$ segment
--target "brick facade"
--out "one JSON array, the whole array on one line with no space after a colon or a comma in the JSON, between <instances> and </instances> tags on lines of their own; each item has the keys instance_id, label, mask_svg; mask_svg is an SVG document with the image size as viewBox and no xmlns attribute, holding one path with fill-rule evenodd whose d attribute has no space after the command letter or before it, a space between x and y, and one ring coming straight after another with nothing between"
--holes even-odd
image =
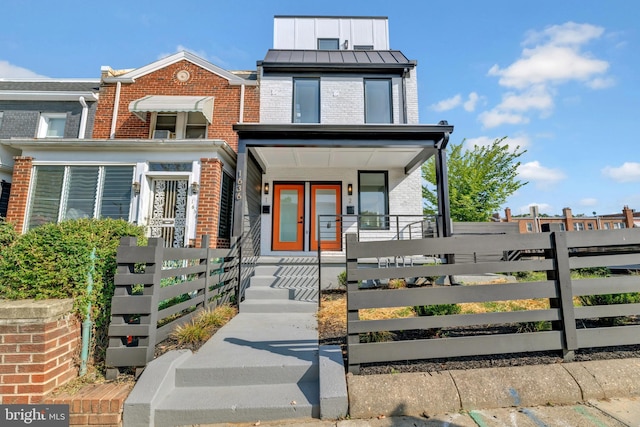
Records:
<instances>
[{"instance_id":1,"label":"brick facade","mask_svg":"<svg viewBox=\"0 0 640 427\"><path fill-rule=\"evenodd\" d=\"M185 60L182 60L136 79L134 83L121 83L119 104L115 134L115 139L148 139L150 135L150 120L143 121L128 110L130 102L148 95L197 96L214 96L213 122L208 127L207 138L224 140L237 151L238 138L232 126L240 121L257 122L259 118L259 94L256 86L246 86L244 96L244 118L240 119L240 104L241 86L230 84L228 80ZM115 102L116 83L102 83L100 90L100 95L93 132L93 138L100 139L110 138L113 110ZM180 82L176 77L177 71L187 70L191 76L187 83Z\"/></svg>"},{"instance_id":2,"label":"brick facade","mask_svg":"<svg viewBox=\"0 0 640 427\"><path fill-rule=\"evenodd\" d=\"M200 195L198 203L198 218L196 230L196 244L200 246L202 236L206 235L210 235L210 247L224 247L218 245L218 221L220 210L220 200L222 180L222 170L223 166L221 161L217 159L208 159L204 158L200 160L201 164L200 187Z\"/></svg>"},{"instance_id":3,"label":"brick facade","mask_svg":"<svg viewBox=\"0 0 640 427\"><path fill-rule=\"evenodd\" d=\"M52 307L43 307L47 302L20 301L4 303L0 308L0 404L33 404L42 402L44 396L56 388L66 383L77 376L78 372L77 362L79 353L81 332L80 323L76 316L69 313L72 307L72 300L66 300ZM20 313L34 313L31 318L23 318Z\"/></svg>"},{"instance_id":4,"label":"brick facade","mask_svg":"<svg viewBox=\"0 0 640 427\"><path fill-rule=\"evenodd\" d=\"M563 216L545 216L533 215L514 217L509 207L505 209L505 218L500 220L504 222L517 222L521 233L541 232L542 224L559 224L567 231L585 231L607 229L630 228L637 227L636 222L640 222L640 215L637 215L634 210L625 205L621 214L612 214L597 216L574 216L572 212L571 208L563 208ZM499 214L496 214L496 220L499 220Z\"/></svg>"},{"instance_id":5,"label":"brick facade","mask_svg":"<svg viewBox=\"0 0 640 427\"><path fill-rule=\"evenodd\" d=\"M29 186L31 179L33 158L29 157L18 156L14 158L13 180L6 220L14 224L16 231L21 232L24 228L24 223L28 201Z\"/></svg>"}]
</instances>

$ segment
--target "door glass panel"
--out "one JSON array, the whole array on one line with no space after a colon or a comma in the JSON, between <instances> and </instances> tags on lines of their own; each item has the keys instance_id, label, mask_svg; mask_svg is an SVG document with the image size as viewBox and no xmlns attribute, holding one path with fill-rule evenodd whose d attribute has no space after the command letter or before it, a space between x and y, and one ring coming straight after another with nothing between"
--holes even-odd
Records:
<instances>
[{"instance_id":1,"label":"door glass panel","mask_svg":"<svg viewBox=\"0 0 640 427\"><path fill-rule=\"evenodd\" d=\"M280 216L279 221L280 231L279 238L280 242L296 242L298 239L297 233L298 227L298 191L294 189L289 190L283 189L280 193Z\"/></svg>"},{"instance_id":2,"label":"door glass panel","mask_svg":"<svg viewBox=\"0 0 640 427\"><path fill-rule=\"evenodd\" d=\"M319 220L320 236L321 240L335 240L336 226L336 202L337 198L335 189L320 189L315 191L315 213Z\"/></svg>"}]
</instances>

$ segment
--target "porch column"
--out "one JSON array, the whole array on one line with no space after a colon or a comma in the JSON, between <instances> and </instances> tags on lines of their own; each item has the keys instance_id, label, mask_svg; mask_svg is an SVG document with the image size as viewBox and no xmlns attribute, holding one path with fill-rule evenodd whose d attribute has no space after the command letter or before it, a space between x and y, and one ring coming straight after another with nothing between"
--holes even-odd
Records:
<instances>
[{"instance_id":1,"label":"porch column","mask_svg":"<svg viewBox=\"0 0 640 427\"><path fill-rule=\"evenodd\" d=\"M31 178L33 161L33 157L17 156L14 159L14 166L12 180L12 186L9 198L8 208L6 218L7 221L13 223L18 233L22 233L25 229L26 214L28 199L28 194Z\"/></svg>"},{"instance_id":2,"label":"porch column","mask_svg":"<svg viewBox=\"0 0 640 427\"><path fill-rule=\"evenodd\" d=\"M247 150L246 145L241 137L238 143L238 147L236 171L236 178L234 194L233 215L233 224L232 237L241 237L243 232L244 219L243 217L246 194L245 187L247 172Z\"/></svg>"},{"instance_id":3,"label":"porch column","mask_svg":"<svg viewBox=\"0 0 640 427\"><path fill-rule=\"evenodd\" d=\"M449 137L449 133L445 133L444 137L437 145L437 151L435 161L436 185L438 208L438 215L442 222L442 233L441 237L450 237L452 233L451 227L450 206L448 184L448 176L446 150Z\"/></svg>"},{"instance_id":4,"label":"porch column","mask_svg":"<svg viewBox=\"0 0 640 427\"><path fill-rule=\"evenodd\" d=\"M220 198L221 192L223 163L219 159L213 158L201 158L200 187L198 198L198 208L195 243L197 247L201 242L203 236L210 236L210 246L217 249L220 245L218 241L220 210Z\"/></svg>"}]
</instances>

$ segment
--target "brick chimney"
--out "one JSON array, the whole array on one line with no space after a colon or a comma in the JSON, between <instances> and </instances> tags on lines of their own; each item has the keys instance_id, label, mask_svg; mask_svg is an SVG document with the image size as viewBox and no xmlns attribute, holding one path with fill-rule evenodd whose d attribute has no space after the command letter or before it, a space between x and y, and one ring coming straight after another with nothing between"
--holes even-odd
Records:
<instances>
[{"instance_id":1,"label":"brick chimney","mask_svg":"<svg viewBox=\"0 0 640 427\"><path fill-rule=\"evenodd\" d=\"M571 208L567 207L563 208L563 214L565 223L565 227L567 231L569 231L573 230L573 221L572 212Z\"/></svg>"},{"instance_id":2,"label":"brick chimney","mask_svg":"<svg viewBox=\"0 0 640 427\"><path fill-rule=\"evenodd\" d=\"M630 209L627 205L625 205L622 212L624 217L624 223L626 228L633 228L634 226L634 210Z\"/></svg>"},{"instance_id":3,"label":"brick chimney","mask_svg":"<svg viewBox=\"0 0 640 427\"><path fill-rule=\"evenodd\" d=\"M507 207L505 210L505 214L506 222L511 222L512 217L511 214L511 209Z\"/></svg>"}]
</instances>

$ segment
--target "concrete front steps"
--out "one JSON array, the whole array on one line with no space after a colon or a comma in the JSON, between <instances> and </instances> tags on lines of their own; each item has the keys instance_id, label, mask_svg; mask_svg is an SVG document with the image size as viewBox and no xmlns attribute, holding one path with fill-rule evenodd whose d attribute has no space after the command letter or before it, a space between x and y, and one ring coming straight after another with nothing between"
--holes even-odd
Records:
<instances>
[{"instance_id":1,"label":"concrete front steps","mask_svg":"<svg viewBox=\"0 0 640 427\"><path fill-rule=\"evenodd\" d=\"M240 306L240 313L220 330L194 354L187 350L169 352L148 365L125 404L124 415L124 426L175 426L214 423L252 422L298 418L338 418L347 415L348 403L344 368L340 348L336 346L318 348L317 316L317 300L302 299L306 295L312 295L303 274L298 282L290 270L286 276L273 276L285 268L275 269L271 266L258 266Z\"/></svg>"}]
</instances>

